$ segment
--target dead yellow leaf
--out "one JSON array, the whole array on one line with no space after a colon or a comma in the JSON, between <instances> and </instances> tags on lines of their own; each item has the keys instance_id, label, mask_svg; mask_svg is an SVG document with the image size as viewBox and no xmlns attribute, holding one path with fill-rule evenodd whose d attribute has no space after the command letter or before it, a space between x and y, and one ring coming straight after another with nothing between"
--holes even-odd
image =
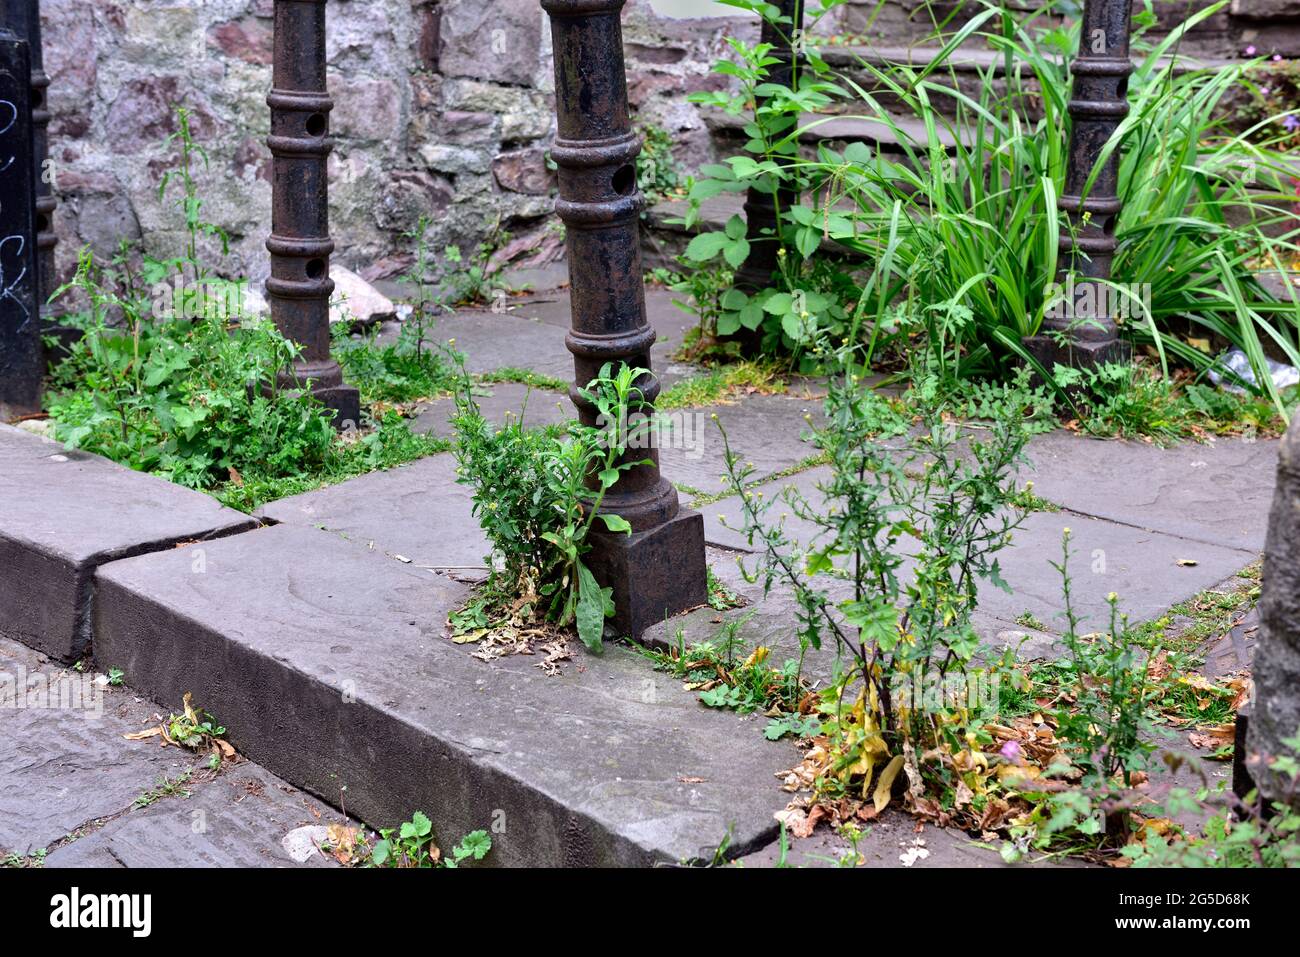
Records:
<instances>
[{"instance_id":1,"label":"dead yellow leaf","mask_svg":"<svg viewBox=\"0 0 1300 957\"><path fill-rule=\"evenodd\" d=\"M873 794L873 803L877 812L882 811L888 804L891 797L893 784L904 764L904 756L898 755L893 758L882 771Z\"/></svg>"}]
</instances>

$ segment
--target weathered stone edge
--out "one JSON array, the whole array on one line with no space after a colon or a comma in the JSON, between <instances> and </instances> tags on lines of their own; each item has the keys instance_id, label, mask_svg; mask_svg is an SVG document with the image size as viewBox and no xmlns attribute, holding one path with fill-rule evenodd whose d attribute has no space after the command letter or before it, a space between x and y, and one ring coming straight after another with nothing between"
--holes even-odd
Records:
<instances>
[{"instance_id":1,"label":"weathered stone edge","mask_svg":"<svg viewBox=\"0 0 1300 957\"><path fill-rule=\"evenodd\" d=\"M428 811L442 840L457 840L462 833L492 825L483 808L501 809L510 823L510 840L497 842L492 861L502 866L651 866L679 862L610 829L477 755L472 747L418 728L382 705L358 698L343 708L341 691L316 676L244 645L105 577L96 581L94 653L97 668L123 667L134 689L162 702L179 702L187 691L204 707L230 721L229 739L241 754L307 792L368 822L388 824L407 819L414 808ZM775 830L730 850L733 855L757 849L776 837Z\"/></svg>"},{"instance_id":2,"label":"weathered stone edge","mask_svg":"<svg viewBox=\"0 0 1300 957\"><path fill-rule=\"evenodd\" d=\"M91 649L93 638L94 579L99 568L113 562L171 549L186 543L208 542L264 527L265 522L251 516L245 519L164 538L147 540L123 547L102 550L77 561L24 536L20 530L0 528L0 554L5 557L4 566L11 570L38 562L43 570L38 580L20 580L16 574L9 574L0 588L0 633L59 661L70 662L81 658ZM69 635L38 634L14 628L10 611L18 606L18 595L42 592L52 595L73 591L73 619ZM24 563L20 556L25 554L30 560Z\"/></svg>"}]
</instances>

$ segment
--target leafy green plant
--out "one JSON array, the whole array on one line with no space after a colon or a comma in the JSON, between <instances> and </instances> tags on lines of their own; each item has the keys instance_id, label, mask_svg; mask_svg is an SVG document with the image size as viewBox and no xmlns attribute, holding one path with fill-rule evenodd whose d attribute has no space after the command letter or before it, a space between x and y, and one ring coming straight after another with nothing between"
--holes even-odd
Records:
<instances>
[{"instance_id":1,"label":"leafy green plant","mask_svg":"<svg viewBox=\"0 0 1300 957\"><path fill-rule=\"evenodd\" d=\"M745 330L758 334L765 351L773 347L794 348L808 340L810 329L824 322L843 323L847 316L836 293L843 284L838 270L825 271L809 260L820 245L823 232L815 222L798 220L790 199L814 185L811 169L798 158L798 130L801 114L819 112L847 93L830 81L830 70L815 48L801 46L806 56L794 67L790 85L774 82L771 69L780 62L769 43L750 44L728 37L732 58L716 61L713 72L732 80L735 90L694 93L689 100L742 119L746 141L743 154L701 169L702 177L689 189L690 210L682 221L689 229L698 222L703 201L723 193L742 193L752 190L772 196L777 212L777 229L769 235L750 237L745 220L734 215L720 231L700 232L690 243L684 256L695 268L720 260L733 270L749 261L753 243L776 244L778 268L768 287L756 292L732 288L720 298L718 316L708 317L717 336L726 337ZM794 26L772 3L729 0L730 5L746 10L770 22L787 43ZM843 1L824 0L818 9L809 11L807 30Z\"/></svg>"},{"instance_id":2,"label":"leafy green plant","mask_svg":"<svg viewBox=\"0 0 1300 957\"><path fill-rule=\"evenodd\" d=\"M1276 801L1267 801L1255 790L1240 800L1221 782L1213 791L1205 786L1195 793L1185 788L1174 788L1162 802L1141 808L1146 819L1138 831L1138 838L1120 852L1136 867L1198 867L1223 868L1300 866L1300 816L1296 799L1300 791L1300 733L1284 741L1292 753L1274 757L1269 764L1273 770L1290 777L1289 792ZM1196 812L1199 817L1208 809L1212 813L1198 831L1173 822Z\"/></svg>"},{"instance_id":3,"label":"leafy green plant","mask_svg":"<svg viewBox=\"0 0 1300 957\"><path fill-rule=\"evenodd\" d=\"M447 306L469 305L490 303L510 293L512 289L502 275L502 269L492 263L493 255L510 240L509 233L501 231L499 219L491 228L488 237L478 244L470 255L466 255L458 245L449 245L443 252L444 277L441 285L443 300Z\"/></svg>"},{"instance_id":4,"label":"leafy green plant","mask_svg":"<svg viewBox=\"0 0 1300 957\"><path fill-rule=\"evenodd\" d=\"M1058 366L1053 370L1054 383L1068 392L1080 428L1096 435L1121 437L1149 437L1165 443L1212 434L1252 432L1257 435L1279 434L1286 426L1271 402L1247 394L1239 395L1196 382L1180 382L1165 377L1146 363L1106 364L1087 370ZM1282 396L1284 408L1290 409L1296 400L1293 392Z\"/></svg>"},{"instance_id":5,"label":"leafy green plant","mask_svg":"<svg viewBox=\"0 0 1300 957\"><path fill-rule=\"evenodd\" d=\"M742 531L760 558L748 576L770 590L778 580L791 588L797 601L796 628L801 649L818 648L827 634L852 662L822 698L833 768L829 783L866 790L878 768L884 801L910 747L918 752L942 745L966 746L950 708L928 710L894 698L900 679L914 681L933 673L941 680L952 670L973 674L978 638L971 623L980 580L1008 590L996 558L1024 517L1012 507L1018 490L1014 480L1029 435L1025 415L1033 400L1026 373L995 410L985 441L972 441L964 454L958 454L959 435L947 420L941 391L916 388L908 398L923 427L906 434L879 435L882 398L866 384L860 348L845 346L822 357L836 366L825 402L827 425L813 429L813 443L827 456L831 476L817 485L815 501L791 488L771 500L747 485L750 473L722 430L730 490L742 500ZM771 514L777 503L816 531L811 541L797 543ZM913 567L904 578L904 541Z\"/></svg>"},{"instance_id":6,"label":"leafy green plant","mask_svg":"<svg viewBox=\"0 0 1300 957\"><path fill-rule=\"evenodd\" d=\"M686 647L683 633L679 628L676 644L665 650L639 649L658 669L684 681L686 688L697 692L701 703L707 707L743 713L762 712L770 718L764 733L769 740L777 740L787 735L806 738L821 728L817 716L800 711L813 699L802 678L802 660L788 660L779 668L769 666L770 648L758 646L742 658L745 647L741 632L753 613L725 622L712 640Z\"/></svg>"},{"instance_id":7,"label":"leafy green plant","mask_svg":"<svg viewBox=\"0 0 1300 957\"><path fill-rule=\"evenodd\" d=\"M78 339L60 350L45 399L55 438L139 470L161 475L179 484L213 493L227 503L250 510L267 500L441 450L446 444L412 434L398 417L379 412L356 433L337 435L328 411L306 391L278 389L277 376L300 352L268 322L243 315L242 284L217 279L201 254L203 237L225 237L219 227L204 221L196 167L207 158L192 136L187 111L178 110L178 130L166 143L179 146L179 166L163 175L162 190L179 183L186 239L183 249L171 259L139 258L126 243L104 264L88 249L81 252L75 277L55 294L75 298L81 309L62 320L82 332ZM363 342L342 358L365 382L369 397L427 395L443 387L438 354L405 347L378 351Z\"/></svg>"},{"instance_id":8,"label":"leafy green plant","mask_svg":"<svg viewBox=\"0 0 1300 957\"><path fill-rule=\"evenodd\" d=\"M681 169L672 152L673 141L671 136L664 128L652 123L642 123L638 127L642 140L642 150L637 159L637 184L648 205L654 205L677 193L682 185L683 177Z\"/></svg>"},{"instance_id":9,"label":"leafy green plant","mask_svg":"<svg viewBox=\"0 0 1300 957\"><path fill-rule=\"evenodd\" d=\"M562 438L550 431L524 429L520 415L498 430L487 422L479 410L467 375L457 393L458 413L455 419L459 481L473 488L473 510L494 549L493 573L478 606L490 619L509 609L510 616L536 616L564 627L574 623L588 649L600 651L605 620L614 614L612 590L599 584L583 558L590 549L589 532L598 520L609 533L631 533L631 526L618 515L600 510L606 494L624 472L642 462L628 453L652 425L635 423L645 402L639 384L647 370L609 365L578 395L591 405L603 429L574 423Z\"/></svg>"},{"instance_id":10,"label":"leafy green plant","mask_svg":"<svg viewBox=\"0 0 1300 957\"><path fill-rule=\"evenodd\" d=\"M1145 713L1159 699L1159 690L1148 681L1144 650L1137 643L1125 617L1118 612L1118 599L1114 593L1108 596L1109 618L1106 632L1085 636L1080 633L1080 620L1073 605L1072 582L1069 572L1069 528L1063 533L1061 562L1052 564L1062 577L1063 613L1065 628L1062 639L1069 653L1067 667L1078 685L1070 706L1058 710L1056 735L1070 747L1073 763L1102 782L1120 774L1128 785L1134 771L1142 770L1155 747L1143 732L1151 730Z\"/></svg>"},{"instance_id":11,"label":"leafy green plant","mask_svg":"<svg viewBox=\"0 0 1300 957\"><path fill-rule=\"evenodd\" d=\"M481 861L493 846L487 831L479 830L469 833L452 850L450 856L444 856L435 842L432 823L424 812L416 811L411 820L401 824L398 828L381 830L379 839L371 850L368 864L373 867L406 868L456 868L468 860Z\"/></svg>"}]
</instances>

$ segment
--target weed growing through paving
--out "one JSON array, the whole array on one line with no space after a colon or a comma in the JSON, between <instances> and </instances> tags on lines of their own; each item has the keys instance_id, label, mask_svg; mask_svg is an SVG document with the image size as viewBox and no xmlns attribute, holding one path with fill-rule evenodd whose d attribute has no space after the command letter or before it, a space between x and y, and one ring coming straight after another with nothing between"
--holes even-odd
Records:
<instances>
[{"instance_id":1,"label":"weed growing through paving","mask_svg":"<svg viewBox=\"0 0 1300 957\"><path fill-rule=\"evenodd\" d=\"M708 601L709 606L715 610L722 611L741 607L747 604L746 600L727 586L714 572L710 565L706 570Z\"/></svg>"},{"instance_id":2,"label":"weed growing through paving","mask_svg":"<svg viewBox=\"0 0 1300 957\"><path fill-rule=\"evenodd\" d=\"M186 786L192 776L193 772L188 770L174 778L164 776L160 777L155 787L137 796L132 805L137 809L142 809L150 806L163 799L176 797L187 798L191 796L191 790Z\"/></svg>"},{"instance_id":3,"label":"weed growing through paving","mask_svg":"<svg viewBox=\"0 0 1300 957\"><path fill-rule=\"evenodd\" d=\"M204 220L197 176L207 157L192 136L187 110L177 112L178 130L166 141L180 150L178 166L163 175L162 191L179 182L186 240L179 254L169 259L140 258L126 244L110 263L101 263L88 248L81 252L76 276L55 295L73 297L81 309L62 320L82 332L53 371L45 399L55 439L216 496L226 504L249 511L268 501L446 449L447 443L410 433L401 415L380 411L354 431L336 434L326 409L307 393L276 388L276 373L291 363L299 351L267 321L244 316L241 284L217 279L201 253L206 240L225 241L221 228ZM433 392L440 378L435 355L398 349L390 357L359 349L351 355L353 372L360 372L362 354L376 372L367 383L371 396Z\"/></svg>"},{"instance_id":4,"label":"weed growing through paving","mask_svg":"<svg viewBox=\"0 0 1300 957\"><path fill-rule=\"evenodd\" d=\"M1279 435L1286 427L1275 406L1266 399L1221 390L1207 384L1162 376L1152 365L1140 361L1133 364L1107 364L1088 370L1057 366L1053 373L1056 384L1067 394L1071 429L1104 437L1152 439L1163 444L1213 435L1253 435L1263 437ZM1287 409L1293 406L1297 397L1294 389L1285 391L1280 400Z\"/></svg>"},{"instance_id":5,"label":"weed growing through paving","mask_svg":"<svg viewBox=\"0 0 1300 957\"><path fill-rule=\"evenodd\" d=\"M456 868L469 861L480 861L491 851L492 843L490 835L485 830L477 830L467 834L446 856L435 842L432 823L425 813L417 811L410 821L402 823L398 828L381 830L379 839L369 853L368 864L373 867L404 868Z\"/></svg>"},{"instance_id":6,"label":"weed growing through paving","mask_svg":"<svg viewBox=\"0 0 1300 957\"><path fill-rule=\"evenodd\" d=\"M599 585L584 558L591 546L587 535L598 520L611 533L631 533L631 526L619 516L599 510L605 495L623 473L641 462L627 451L639 437L627 422L645 404L639 385L647 370L609 365L580 394L605 422L618 424L616 428L600 429L573 423L561 437L553 430L526 430L517 416L500 430L483 418L466 375L457 391L456 446L460 482L473 488L473 511L493 547L491 579L470 604L452 617L453 629L461 636L486 637L500 626L542 620L563 627L574 625L587 648L600 651L605 620L614 613L611 589Z\"/></svg>"},{"instance_id":7,"label":"weed growing through paving","mask_svg":"<svg viewBox=\"0 0 1300 957\"><path fill-rule=\"evenodd\" d=\"M679 627L674 644L665 650L637 647L638 652L651 661L655 668L683 681L685 690L696 692L703 706L746 714L759 712L769 717L764 734L771 741L790 735L799 738L810 736L820 730L820 721L809 712L815 698L802 680L802 660L787 660L780 668L769 665L770 649L761 645L746 653L741 631L752 617L751 613L725 622L712 640L686 646L684 632Z\"/></svg>"},{"instance_id":8,"label":"weed growing through paving","mask_svg":"<svg viewBox=\"0 0 1300 957\"><path fill-rule=\"evenodd\" d=\"M1265 802L1256 790L1239 799L1223 781L1211 788L1207 783L1197 790L1174 788L1160 801L1144 809L1147 816L1142 825L1142 840L1134 841L1122 850L1122 856L1136 867L1202 867L1223 868L1300 866L1300 732L1284 741L1292 753L1275 757L1269 763L1274 771L1290 777L1289 789L1281 801ZM1189 829L1173 819L1187 812L1213 812L1199 829Z\"/></svg>"},{"instance_id":9,"label":"weed growing through paving","mask_svg":"<svg viewBox=\"0 0 1300 957\"><path fill-rule=\"evenodd\" d=\"M656 403L656 409L663 410L678 409L733 402L736 396L757 394L777 395L786 393L788 386L778 369L766 362L747 360L711 369L706 375L686 379L676 383L663 391Z\"/></svg>"},{"instance_id":10,"label":"weed growing through paving","mask_svg":"<svg viewBox=\"0 0 1300 957\"><path fill-rule=\"evenodd\" d=\"M477 376L477 381L484 384L510 383L524 385L533 389L567 394L570 384L564 380L538 373L532 370L518 367L503 367Z\"/></svg>"}]
</instances>

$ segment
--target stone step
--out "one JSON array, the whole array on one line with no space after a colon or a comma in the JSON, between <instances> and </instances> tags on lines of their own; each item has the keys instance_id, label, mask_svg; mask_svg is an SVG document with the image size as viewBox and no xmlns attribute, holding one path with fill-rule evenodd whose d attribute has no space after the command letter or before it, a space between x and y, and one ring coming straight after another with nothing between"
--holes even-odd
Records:
<instances>
[{"instance_id":1,"label":"stone step","mask_svg":"<svg viewBox=\"0 0 1300 957\"><path fill-rule=\"evenodd\" d=\"M220 719L238 751L302 788L334 803L343 791L349 811L369 822L396 822L424 809L441 836L485 828L493 833L492 863L500 865L648 865L706 858L729 837L733 856L756 850L776 838L775 812L786 804L774 774L794 761L791 745L765 741L757 726L700 706L695 696L626 648L611 645L600 658L579 651L560 677L546 677L531 656L481 661L443 636L446 618L470 593L464 583L408 565L329 532L285 525L227 538L206 546L206 571L195 575L185 548L116 562L97 573L95 660L117 663L133 686L162 700L176 700L187 691Z\"/></svg>"},{"instance_id":2,"label":"stone step","mask_svg":"<svg viewBox=\"0 0 1300 957\"><path fill-rule=\"evenodd\" d=\"M91 580L97 567L125 557L173 548L180 543L210 540L256 527L257 521L221 505L208 496L129 469L89 453L66 449L63 445L6 425L0 425L0 569L0 637L12 638L62 661L74 661L90 649Z\"/></svg>"}]
</instances>

